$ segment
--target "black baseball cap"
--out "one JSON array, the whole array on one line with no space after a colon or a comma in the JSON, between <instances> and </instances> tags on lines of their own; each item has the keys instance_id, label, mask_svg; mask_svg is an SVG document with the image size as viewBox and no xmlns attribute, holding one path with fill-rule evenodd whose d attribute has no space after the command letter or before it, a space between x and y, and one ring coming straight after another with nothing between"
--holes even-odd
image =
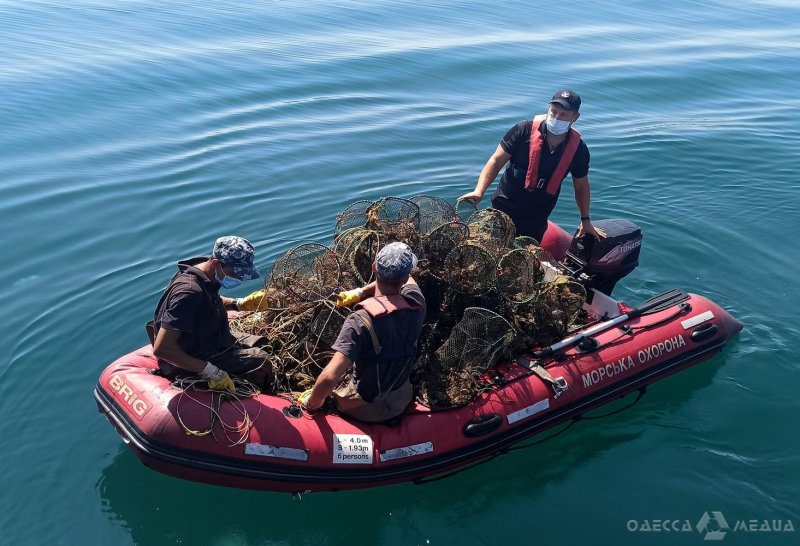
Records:
<instances>
[{"instance_id":1,"label":"black baseball cap","mask_svg":"<svg viewBox=\"0 0 800 546\"><path fill-rule=\"evenodd\" d=\"M579 95L573 91L568 89L558 91L554 94L550 103L556 103L572 111L578 112L581 104L581 99Z\"/></svg>"}]
</instances>

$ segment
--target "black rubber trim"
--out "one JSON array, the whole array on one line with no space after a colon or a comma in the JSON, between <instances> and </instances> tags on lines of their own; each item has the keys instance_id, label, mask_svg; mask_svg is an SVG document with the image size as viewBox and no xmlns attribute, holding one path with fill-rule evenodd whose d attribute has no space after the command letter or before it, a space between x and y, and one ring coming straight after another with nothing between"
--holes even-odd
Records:
<instances>
[{"instance_id":1,"label":"black rubber trim","mask_svg":"<svg viewBox=\"0 0 800 546\"><path fill-rule=\"evenodd\" d=\"M717 333L719 329L717 325L712 323L706 323L695 328L690 335L691 341L696 342L702 342L707 340L713 337Z\"/></svg>"},{"instance_id":2,"label":"black rubber trim","mask_svg":"<svg viewBox=\"0 0 800 546\"><path fill-rule=\"evenodd\" d=\"M411 480L421 475L432 475L493 454L528 437L542 432L567 420L641 388L709 353L719 352L728 341L723 340L698 348L693 352L665 361L657 367L646 370L632 377L623 384L612 385L595 393L592 397L577 401L553 413L510 430L505 434L493 437L438 456L384 468L371 466L367 469L336 468L334 473L330 468L321 469L307 468L270 463L241 461L223 457L211 456L203 452L179 449L148 438L120 408L118 404L98 384L94 392L98 403L119 431L123 431L130 444L146 456L190 468L270 481L312 483L333 487L344 484L376 484L396 480Z\"/></svg>"},{"instance_id":3,"label":"black rubber trim","mask_svg":"<svg viewBox=\"0 0 800 546\"><path fill-rule=\"evenodd\" d=\"M639 304L636 308L642 308L647 306L658 300L663 300L663 302L646 310L643 314L645 315L650 314L670 308L682 302L686 301L690 298L689 294L682 290L676 288L653 297Z\"/></svg>"},{"instance_id":4,"label":"black rubber trim","mask_svg":"<svg viewBox=\"0 0 800 546\"><path fill-rule=\"evenodd\" d=\"M477 417L471 420L464 426L463 431L464 436L472 438L482 436L491 433L501 426L503 422L503 416L493 413L489 413Z\"/></svg>"},{"instance_id":5,"label":"black rubber trim","mask_svg":"<svg viewBox=\"0 0 800 546\"><path fill-rule=\"evenodd\" d=\"M283 413L287 418L298 419L302 417L302 412L301 407L295 404L291 404L293 405L288 406L283 409Z\"/></svg>"}]
</instances>

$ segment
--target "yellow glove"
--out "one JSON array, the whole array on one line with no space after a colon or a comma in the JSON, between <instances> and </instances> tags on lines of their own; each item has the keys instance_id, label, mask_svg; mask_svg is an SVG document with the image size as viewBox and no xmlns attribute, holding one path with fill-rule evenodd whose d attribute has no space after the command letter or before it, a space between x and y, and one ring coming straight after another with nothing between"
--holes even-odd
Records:
<instances>
[{"instance_id":1,"label":"yellow glove","mask_svg":"<svg viewBox=\"0 0 800 546\"><path fill-rule=\"evenodd\" d=\"M335 296L335 304L337 308L347 307L355 304L360 302L363 294L363 290L359 288L354 290L344 291L341 292Z\"/></svg>"},{"instance_id":2,"label":"yellow glove","mask_svg":"<svg viewBox=\"0 0 800 546\"><path fill-rule=\"evenodd\" d=\"M297 398L298 404L304 408L307 408L307 404L313 390L313 386L312 388L306 390L301 393Z\"/></svg>"},{"instance_id":3,"label":"yellow glove","mask_svg":"<svg viewBox=\"0 0 800 546\"><path fill-rule=\"evenodd\" d=\"M250 294L243 298L236 299L237 309L240 311L263 311L268 309L268 301L263 290L259 290Z\"/></svg>"},{"instance_id":4,"label":"yellow glove","mask_svg":"<svg viewBox=\"0 0 800 546\"><path fill-rule=\"evenodd\" d=\"M570 282L572 280L569 276L563 275L558 275L553 279L552 283L556 285L563 284Z\"/></svg>"},{"instance_id":5,"label":"yellow glove","mask_svg":"<svg viewBox=\"0 0 800 546\"><path fill-rule=\"evenodd\" d=\"M207 361L206 366L200 374L200 376L206 379L211 390L224 390L234 394L236 389L233 381L227 372L217 367L211 363Z\"/></svg>"},{"instance_id":6,"label":"yellow glove","mask_svg":"<svg viewBox=\"0 0 800 546\"><path fill-rule=\"evenodd\" d=\"M209 380L208 383L210 389L215 390L222 390L230 392L231 394L235 394L236 390L234 383L231 377L226 373L221 380Z\"/></svg>"}]
</instances>

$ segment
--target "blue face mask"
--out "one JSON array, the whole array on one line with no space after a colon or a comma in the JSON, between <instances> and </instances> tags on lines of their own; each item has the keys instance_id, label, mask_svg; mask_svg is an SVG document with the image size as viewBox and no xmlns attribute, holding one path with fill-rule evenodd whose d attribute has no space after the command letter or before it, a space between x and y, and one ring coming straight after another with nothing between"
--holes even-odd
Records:
<instances>
[{"instance_id":1,"label":"blue face mask","mask_svg":"<svg viewBox=\"0 0 800 546\"><path fill-rule=\"evenodd\" d=\"M222 273L222 279L215 273L215 278L222 288L227 289L232 289L240 285L243 281L240 279L225 275L224 270Z\"/></svg>"},{"instance_id":2,"label":"blue face mask","mask_svg":"<svg viewBox=\"0 0 800 546\"><path fill-rule=\"evenodd\" d=\"M569 128L571 122L567 120L558 120L552 116L548 114L546 122L546 126L548 131L554 135L561 135L566 133Z\"/></svg>"}]
</instances>

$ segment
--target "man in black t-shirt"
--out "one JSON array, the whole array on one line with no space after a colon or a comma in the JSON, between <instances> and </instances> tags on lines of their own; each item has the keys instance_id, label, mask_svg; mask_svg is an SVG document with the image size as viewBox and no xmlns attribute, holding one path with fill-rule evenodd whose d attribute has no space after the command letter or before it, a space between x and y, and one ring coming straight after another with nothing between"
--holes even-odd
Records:
<instances>
[{"instance_id":1,"label":"man in black t-shirt","mask_svg":"<svg viewBox=\"0 0 800 546\"><path fill-rule=\"evenodd\" d=\"M269 388L272 380L272 369L266 351L257 345L264 339L230 331L226 308L236 308L229 297L225 303L219 294L220 288L234 288L243 281L258 278L259 274L254 266L254 248L247 240L233 235L218 238L210 255L178 261L178 272L173 277L158 304L152 321L147 325L153 346L153 353L159 360L159 367L163 375L170 378L182 373L195 373L208 380L210 388L234 391L234 384L227 372L244 377L263 389Z\"/></svg>"},{"instance_id":2,"label":"man in black t-shirt","mask_svg":"<svg viewBox=\"0 0 800 546\"><path fill-rule=\"evenodd\" d=\"M337 306L343 307L359 303L354 312L348 316L332 349L336 352L318 378L313 388L300 395L298 401L309 410L319 409L328 395L333 394L338 410L342 413L366 422L382 422L401 414L412 401L413 392L409 377L415 360L417 341L421 332L426 310L425 298L409 271L416 265L416 257L405 243L395 242L387 245L378 252L373 268L377 280L363 288L341 293L337 296ZM354 370L350 380L341 388L335 389L350 368Z\"/></svg>"},{"instance_id":3,"label":"man in black t-shirt","mask_svg":"<svg viewBox=\"0 0 800 546\"><path fill-rule=\"evenodd\" d=\"M470 201L477 206L503 166L507 164L504 174L491 199L493 207L506 213L513 219L518 235L532 236L540 242L547 228L548 218L555 206L559 195L561 182L568 173L572 176L576 204L580 214L581 222L578 235L590 234L599 238L605 237L603 231L593 226L589 216L590 200L590 189L588 177L590 155L588 148L572 125L579 117L580 97L572 90L563 90L556 93L550 102L547 114L519 122L507 132L481 172L475 190L460 197Z\"/></svg>"}]
</instances>

